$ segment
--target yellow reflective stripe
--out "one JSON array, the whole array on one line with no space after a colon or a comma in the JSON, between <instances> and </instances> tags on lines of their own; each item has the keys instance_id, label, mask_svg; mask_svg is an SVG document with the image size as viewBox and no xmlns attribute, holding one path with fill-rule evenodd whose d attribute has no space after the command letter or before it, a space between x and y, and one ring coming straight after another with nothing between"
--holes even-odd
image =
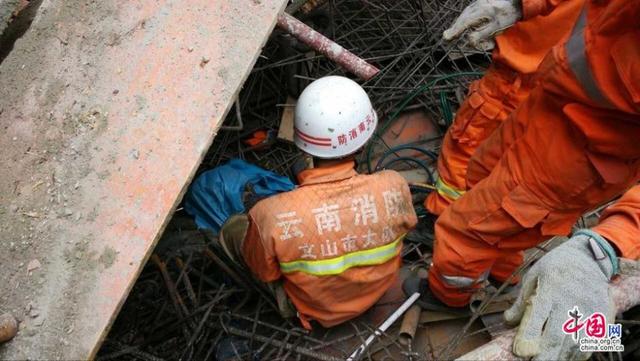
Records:
<instances>
[{"instance_id":1,"label":"yellow reflective stripe","mask_svg":"<svg viewBox=\"0 0 640 361\"><path fill-rule=\"evenodd\" d=\"M462 196L466 192L463 190L459 190L446 183L441 177L438 177L436 184L436 189L439 194L443 196L452 200L455 200Z\"/></svg>"},{"instance_id":2,"label":"yellow reflective stripe","mask_svg":"<svg viewBox=\"0 0 640 361\"><path fill-rule=\"evenodd\" d=\"M393 242L376 248L348 253L338 257L328 259L307 261L303 260L288 262L280 262L280 268L282 273L302 272L313 275L321 276L334 275L339 274L353 267L375 265L384 263L396 256L399 251L400 245L405 235L405 233Z\"/></svg>"}]
</instances>

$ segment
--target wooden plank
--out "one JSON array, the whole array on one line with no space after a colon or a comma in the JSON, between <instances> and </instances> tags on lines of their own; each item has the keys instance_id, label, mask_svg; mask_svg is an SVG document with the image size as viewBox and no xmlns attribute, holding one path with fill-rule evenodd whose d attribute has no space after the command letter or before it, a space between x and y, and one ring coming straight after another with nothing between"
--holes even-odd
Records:
<instances>
[{"instance_id":1,"label":"wooden plank","mask_svg":"<svg viewBox=\"0 0 640 361\"><path fill-rule=\"evenodd\" d=\"M92 359L211 142L275 24L277 14L283 10L286 0L214 0L64 1L44 0L29 31L16 43L13 52L0 64L0 144L4 145L0 160L4 175L0 179L0 308L13 314L21 320L19 336L0 349L0 359ZM27 269L36 259L41 267Z\"/></svg>"},{"instance_id":2,"label":"wooden plank","mask_svg":"<svg viewBox=\"0 0 640 361\"><path fill-rule=\"evenodd\" d=\"M290 96L288 96L286 104L283 111L277 137L290 142L294 142L294 129L295 111L295 107L297 103L296 99Z\"/></svg>"}]
</instances>

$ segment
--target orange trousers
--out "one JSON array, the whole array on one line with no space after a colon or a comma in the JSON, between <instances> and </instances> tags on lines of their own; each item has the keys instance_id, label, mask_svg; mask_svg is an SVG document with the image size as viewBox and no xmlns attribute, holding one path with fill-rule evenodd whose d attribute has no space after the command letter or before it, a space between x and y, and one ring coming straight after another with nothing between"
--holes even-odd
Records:
<instances>
[{"instance_id":1,"label":"orange trousers","mask_svg":"<svg viewBox=\"0 0 640 361\"><path fill-rule=\"evenodd\" d=\"M467 171L469 161L480 144L485 141L528 95L532 87L533 82L531 76L522 74L504 65L498 63L491 66L480 80L475 81L470 85L468 95L456 114L455 120L445 135L442 146L442 151L438 161L438 172L437 191L432 193L426 200L425 205L432 214L440 215L452 202L460 197L470 186L467 180Z\"/></svg>"},{"instance_id":2,"label":"orange trousers","mask_svg":"<svg viewBox=\"0 0 640 361\"><path fill-rule=\"evenodd\" d=\"M594 73L621 74L618 78L597 78L596 85L615 101L612 107L601 107L590 99L566 62L565 42L554 47L535 74L538 85L533 81L523 90L521 81L516 91L508 86L502 89L494 84L507 84L510 79L501 69L494 67L487 76L473 86L469 97L457 115L456 122L446 136L439 165L440 178L439 191L428 199L427 207L440 216L436 223L433 265L429 272L429 284L434 294L449 306L465 306L472 294L489 275L504 281L522 261L522 251L536 245L549 236L568 234L576 220L586 211L606 202L623 193L640 179L640 147L636 144L640 128L637 99L630 96L629 87L638 82L637 73L622 72L638 63L636 58L627 56L636 50L633 39L622 32L620 38L610 37L601 42L588 43L587 54L592 64L600 64ZM606 18L607 10L588 4L593 18L601 14ZM629 6L622 1L614 1L613 6ZM484 84L490 84L494 94L484 90ZM610 54L621 54L608 61L604 58ZM603 28L601 33L610 35L612 30ZM599 29L594 26L593 33L598 34ZM599 79L610 81L598 84Z\"/></svg>"},{"instance_id":3,"label":"orange trousers","mask_svg":"<svg viewBox=\"0 0 640 361\"><path fill-rule=\"evenodd\" d=\"M437 191L432 193L427 199L425 203L426 208L433 214L440 215L449 205L463 194L479 180L489 173L495 162L474 161L478 170L474 171L474 176L468 180L468 168L469 162L479 145L484 142L529 94L534 83L531 76L522 74L498 63L491 66L483 77L470 85L469 95L458 111L454 122L443 140L442 151L438 161L438 172ZM492 277L503 282L511 274L512 270L520 265L523 260L523 252L500 252L496 261L490 272ZM478 175L481 168L483 175Z\"/></svg>"},{"instance_id":4,"label":"orange trousers","mask_svg":"<svg viewBox=\"0 0 640 361\"><path fill-rule=\"evenodd\" d=\"M523 261L523 250L533 247L551 235L568 235L572 226L583 213L620 195L638 180L638 172L617 184L606 184L598 172L591 164L579 138L574 137L571 124L556 117L544 117L557 111L561 104L550 102L542 89L536 89L530 96L476 151L470 160L467 179L473 186L467 193L444 210L435 224L436 241L434 245L433 264L429 271L429 286L437 297L448 305L458 307L468 304L472 294L489 275L500 281L505 281Z\"/></svg>"}]
</instances>

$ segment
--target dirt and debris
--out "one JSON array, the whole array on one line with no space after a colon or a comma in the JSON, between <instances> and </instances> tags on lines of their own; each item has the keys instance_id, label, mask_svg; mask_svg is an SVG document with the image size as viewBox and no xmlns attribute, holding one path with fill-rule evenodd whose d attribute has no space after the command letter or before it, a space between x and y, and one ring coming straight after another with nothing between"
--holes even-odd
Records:
<instances>
[{"instance_id":1,"label":"dirt and debris","mask_svg":"<svg viewBox=\"0 0 640 361\"><path fill-rule=\"evenodd\" d=\"M39 269L41 267L41 263L36 259L32 259L27 266L27 272L30 273L35 270Z\"/></svg>"},{"instance_id":2,"label":"dirt and debris","mask_svg":"<svg viewBox=\"0 0 640 361\"><path fill-rule=\"evenodd\" d=\"M52 82L50 74L44 73L54 59L63 57L72 52L82 53L84 59L90 59L93 53L59 44L42 43L47 39L34 34L50 32L70 20L67 16L74 16L74 22L91 17L92 12L112 13L107 6L86 7L84 12L59 9L56 16L39 17L37 11L49 12L51 8L39 7L42 1L32 1L24 11L30 11L31 32L12 40L20 44L2 62L0 74L0 113L12 122L2 121L3 133L0 140L5 146L0 159L0 164L9 165L0 181L0 222L3 226L0 235L1 243L7 246L6 252L0 252L0 263L5 268L0 277L3 292L0 296L0 309L12 312L20 324L19 336L34 343L56 342L60 351L49 356L61 357L63 348L72 342L72 335L60 335L53 329L41 327L48 322L64 328L71 326L77 298L83 291L72 278L92 275L76 273L84 264L83 259L67 259L57 251L75 248L77 241L72 239L62 248L52 243L60 229L72 227L81 211L77 205L80 194L79 183L91 170L85 149L90 146L106 119L92 105L81 100L68 103L62 101L63 93L85 85L79 78L95 78L97 70L89 65L84 66L85 74L64 74L65 69L59 69L60 75ZM38 53L39 49L48 49L50 57L30 56ZM28 69L41 69L26 79L21 75ZM13 343L8 343L0 351L0 359L5 351L10 352ZM30 352L26 341L20 354L26 357ZM66 166L66 161L73 161L73 169ZM70 2L66 6L74 9L77 4ZM16 31L9 27L8 32Z\"/></svg>"},{"instance_id":3,"label":"dirt and debris","mask_svg":"<svg viewBox=\"0 0 640 361\"><path fill-rule=\"evenodd\" d=\"M18 323L16 319L10 314L7 313L0 315L0 344L1 344L10 340L17 334L18 330Z\"/></svg>"}]
</instances>

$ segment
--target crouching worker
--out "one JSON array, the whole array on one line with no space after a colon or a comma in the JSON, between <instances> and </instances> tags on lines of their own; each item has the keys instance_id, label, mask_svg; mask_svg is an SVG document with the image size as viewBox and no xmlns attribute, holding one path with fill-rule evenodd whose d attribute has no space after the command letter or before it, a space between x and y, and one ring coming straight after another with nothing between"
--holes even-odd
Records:
<instances>
[{"instance_id":1,"label":"crouching worker","mask_svg":"<svg viewBox=\"0 0 640 361\"><path fill-rule=\"evenodd\" d=\"M377 125L377 116L365 91L356 83L344 77L330 76L314 81L304 90L299 99L295 115L295 144L303 151L314 157L314 168L304 170L298 174L299 185L296 189L261 200L250 210L247 217L237 216L230 219L222 230L224 248L240 253L243 261L258 279L266 283L281 284L304 327L310 329L309 321L315 320L325 327L331 327L360 315L373 305L395 281L400 269L403 236L416 225L417 220L407 182L396 171L384 171L370 175L359 175L355 169L354 154L370 139ZM238 236L238 228L246 230L246 234ZM235 228L235 232L226 232L230 228ZM235 234L232 241L228 233Z\"/></svg>"}]
</instances>

